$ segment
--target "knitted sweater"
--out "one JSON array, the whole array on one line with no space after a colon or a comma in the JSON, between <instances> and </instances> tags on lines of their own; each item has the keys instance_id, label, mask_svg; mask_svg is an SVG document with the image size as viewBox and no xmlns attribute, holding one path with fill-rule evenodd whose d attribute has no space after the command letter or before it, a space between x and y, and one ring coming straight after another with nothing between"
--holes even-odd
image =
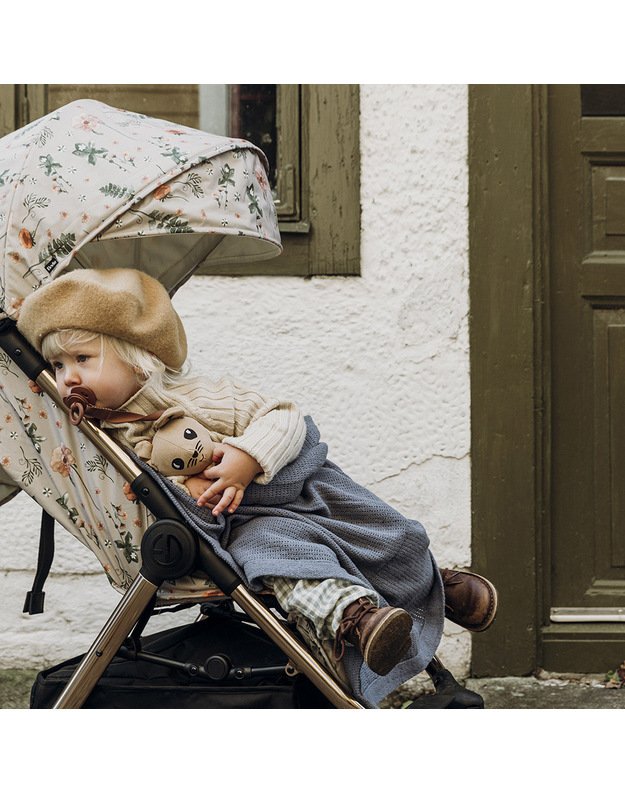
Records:
<instances>
[{"instance_id":1,"label":"knitted sweater","mask_svg":"<svg viewBox=\"0 0 625 794\"><path fill-rule=\"evenodd\" d=\"M209 430L214 441L228 444L249 453L264 470L253 480L259 484L268 484L280 469L296 458L304 443L306 428L303 414L294 403L266 397L223 376L219 381L211 381L205 378L192 378L171 391L172 397L161 397L148 383L119 409L144 414L179 405ZM120 424L102 423L117 442L134 450L139 441L150 440L154 434L153 422L136 421Z\"/></svg>"}]
</instances>

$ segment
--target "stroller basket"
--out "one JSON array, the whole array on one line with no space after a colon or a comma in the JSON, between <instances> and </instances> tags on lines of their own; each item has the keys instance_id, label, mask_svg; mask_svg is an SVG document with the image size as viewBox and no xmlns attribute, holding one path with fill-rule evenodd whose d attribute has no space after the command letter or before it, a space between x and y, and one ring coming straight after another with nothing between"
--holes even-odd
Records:
<instances>
[{"instance_id":1,"label":"stroller basket","mask_svg":"<svg viewBox=\"0 0 625 794\"><path fill-rule=\"evenodd\" d=\"M288 661L272 642L254 626L225 616L210 614L205 620L145 637L141 641L139 651L132 642L122 647L84 703L83 708L317 708L330 707L330 703L301 676L290 677L285 671ZM82 658L77 657L40 673L33 687L30 708L51 708L58 699ZM254 668L249 663L250 659L254 660Z\"/></svg>"}]
</instances>

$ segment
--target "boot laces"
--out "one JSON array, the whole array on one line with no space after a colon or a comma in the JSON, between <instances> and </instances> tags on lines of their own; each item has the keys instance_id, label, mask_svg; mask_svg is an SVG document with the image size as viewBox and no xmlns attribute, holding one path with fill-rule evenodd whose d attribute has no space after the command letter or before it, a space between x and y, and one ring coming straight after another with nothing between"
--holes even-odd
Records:
<instances>
[{"instance_id":1,"label":"boot laces","mask_svg":"<svg viewBox=\"0 0 625 794\"><path fill-rule=\"evenodd\" d=\"M369 598L361 597L355 603L356 605L347 617L343 617L339 624L335 637L333 649L334 658L336 662L341 661L345 652L345 644L350 641L349 635L353 632L356 638L358 635L358 625L363 617L373 611L377 611L377 608ZM351 604L345 609L349 609L355 605Z\"/></svg>"}]
</instances>

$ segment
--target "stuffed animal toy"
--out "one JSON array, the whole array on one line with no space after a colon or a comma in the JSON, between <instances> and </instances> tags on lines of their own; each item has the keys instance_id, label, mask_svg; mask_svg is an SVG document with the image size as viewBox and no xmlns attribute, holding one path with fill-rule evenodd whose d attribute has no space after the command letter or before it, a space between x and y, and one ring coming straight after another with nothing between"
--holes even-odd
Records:
<instances>
[{"instance_id":1,"label":"stuffed animal toy","mask_svg":"<svg viewBox=\"0 0 625 794\"><path fill-rule=\"evenodd\" d=\"M209 431L200 423L184 413L183 408L168 408L154 424L155 433L151 441L142 441L135 448L135 453L160 473L166 476L187 477L200 472L212 465L214 443Z\"/></svg>"}]
</instances>

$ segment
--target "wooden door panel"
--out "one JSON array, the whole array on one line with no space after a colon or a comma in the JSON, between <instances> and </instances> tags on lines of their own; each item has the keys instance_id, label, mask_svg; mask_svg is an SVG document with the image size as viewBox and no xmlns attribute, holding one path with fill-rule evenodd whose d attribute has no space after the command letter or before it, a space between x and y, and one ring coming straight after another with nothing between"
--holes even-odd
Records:
<instances>
[{"instance_id":1,"label":"wooden door panel","mask_svg":"<svg viewBox=\"0 0 625 794\"><path fill-rule=\"evenodd\" d=\"M524 674L537 666L558 671L599 672L615 668L625 655L625 87L560 86L473 86L470 91L470 205L473 534L474 564L500 586L500 614L492 630L474 638L472 666L477 675ZM571 607L575 614L553 614Z\"/></svg>"},{"instance_id":2,"label":"wooden door panel","mask_svg":"<svg viewBox=\"0 0 625 794\"><path fill-rule=\"evenodd\" d=\"M550 283L551 395L551 548L550 607L560 608L589 606L586 592L592 583L594 566L593 525L593 448L592 437L593 415L593 306L583 298L583 258L592 252L589 230L592 226L588 201L590 185L589 161L582 156L578 90L576 86L550 87L548 96L549 126L548 174L550 207L549 220Z\"/></svg>"},{"instance_id":3,"label":"wooden door panel","mask_svg":"<svg viewBox=\"0 0 625 794\"><path fill-rule=\"evenodd\" d=\"M595 392L594 451L595 495L594 524L591 528L594 535L594 561L592 581L587 585L585 602L592 598L597 605L606 606L625 604L625 313L625 309L595 309L594 316L595 363L594 370ZM619 599L619 604L612 604L613 597Z\"/></svg>"},{"instance_id":4,"label":"wooden door panel","mask_svg":"<svg viewBox=\"0 0 625 794\"><path fill-rule=\"evenodd\" d=\"M625 119L616 117L582 118L579 86L557 86L550 88L549 163L550 201L552 411L552 496L551 619L563 609L576 610L589 621L596 621L599 614L618 619L617 611L625 607Z\"/></svg>"},{"instance_id":5,"label":"wooden door panel","mask_svg":"<svg viewBox=\"0 0 625 794\"><path fill-rule=\"evenodd\" d=\"M584 199L582 220L584 246L581 252L581 298L592 312L594 407L592 425L587 429L593 438L592 478L594 486L592 522L589 526L588 549L592 565L589 570L590 578L577 603L582 606L617 608L625 605L625 124L622 118L584 118L580 116L580 146L583 163L582 192ZM594 288L588 289L591 278ZM559 355L567 355L566 348Z\"/></svg>"}]
</instances>

